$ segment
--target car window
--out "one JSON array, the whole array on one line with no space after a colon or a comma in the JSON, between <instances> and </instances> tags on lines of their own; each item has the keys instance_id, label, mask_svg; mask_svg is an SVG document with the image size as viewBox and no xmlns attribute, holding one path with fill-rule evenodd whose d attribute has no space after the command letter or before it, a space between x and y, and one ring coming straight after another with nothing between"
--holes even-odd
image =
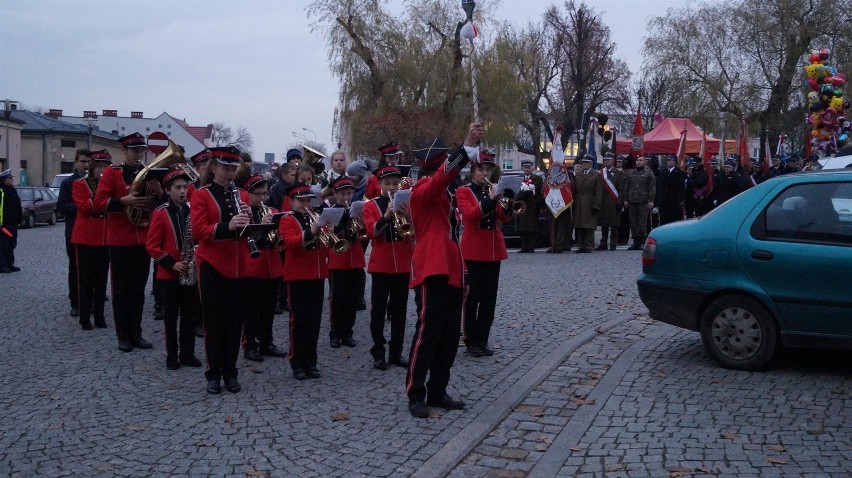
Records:
<instances>
[{"instance_id":1,"label":"car window","mask_svg":"<svg viewBox=\"0 0 852 478\"><path fill-rule=\"evenodd\" d=\"M765 228L763 232L765 239L800 242L838 243L852 246L852 183L812 183L791 186L785 190L771 202L765 211Z\"/></svg>"},{"instance_id":2,"label":"car window","mask_svg":"<svg viewBox=\"0 0 852 478\"><path fill-rule=\"evenodd\" d=\"M22 200L31 201L33 200L33 190L29 188L24 188L22 189L18 189L17 191L19 196Z\"/></svg>"},{"instance_id":3,"label":"car window","mask_svg":"<svg viewBox=\"0 0 852 478\"><path fill-rule=\"evenodd\" d=\"M43 200L44 198L39 189L33 189L34 198L37 199L41 199Z\"/></svg>"},{"instance_id":4,"label":"car window","mask_svg":"<svg viewBox=\"0 0 852 478\"><path fill-rule=\"evenodd\" d=\"M60 187L63 180L70 176L69 174L56 175L52 182L50 187L54 188L58 188Z\"/></svg>"},{"instance_id":5,"label":"car window","mask_svg":"<svg viewBox=\"0 0 852 478\"><path fill-rule=\"evenodd\" d=\"M53 194L48 188L44 187L40 188L39 189L43 198L47 201L56 199Z\"/></svg>"}]
</instances>

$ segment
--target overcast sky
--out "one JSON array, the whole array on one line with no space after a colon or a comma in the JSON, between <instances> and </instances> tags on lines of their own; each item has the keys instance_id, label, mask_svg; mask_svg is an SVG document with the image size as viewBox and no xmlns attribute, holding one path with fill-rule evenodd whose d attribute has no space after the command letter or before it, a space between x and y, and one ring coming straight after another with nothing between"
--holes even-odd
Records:
<instances>
[{"instance_id":1,"label":"overcast sky","mask_svg":"<svg viewBox=\"0 0 852 478\"><path fill-rule=\"evenodd\" d=\"M331 134L333 114L338 98L337 80L329 73L325 44L320 32L312 33L304 9L309 2L301 0L231 1L80 1L0 0L0 96L31 106L62 109L66 115L82 116L83 110L117 109L120 116L129 116L130 111L143 111L146 117L155 117L164 111L197 127L220 120L230 126L246 126L254 137L254 160L263 161L263 152L276 152L276 161L289 145L301 141L292 135L294 131L332 147ZM641 63L640 51L648 19L685 2L664 0L613 0L588 3L603 13L617 46L617 56L625 60L635 73ZM538 0L503 0L497 17L524 25L531 19L538 20L549 5L561 2Z\"/></svg>"}]
</instances>

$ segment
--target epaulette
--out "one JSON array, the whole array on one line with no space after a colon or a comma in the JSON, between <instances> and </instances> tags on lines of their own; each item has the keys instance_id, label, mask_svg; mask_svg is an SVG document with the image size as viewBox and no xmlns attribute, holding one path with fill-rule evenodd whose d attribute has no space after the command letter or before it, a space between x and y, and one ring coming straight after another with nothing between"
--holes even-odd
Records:
<instances>
[{"instance_id":1,"label":"epaulette","mask_svg":"<svg viewBox=\"0 0 852 478\"><path fill-rule=\"evenodd\" d=\"M205 189L210 187L210 183L204 185L199 188L196 189L199 190Z\"/></svg>"},{"instance_id":2,"label":"epaulette","mask_svg":"<svg viewBox=\"0 0 852 478\"><path fill-rule=\"evenodd\" d=\"M124 164L112 164L111 163L110 168L117 169L121 169L123 165Z\"/></svg>"},{"instance_id":3,"label":"epaulette","mask_svg":"<svg viewBox=\"0 0 852 478\"><path fill-rule=\"evenodd\" d=\"M168 203L163 203L155 208L155 210L157 210L164 209L168 207Z\"/></svg>"}]
</instances>

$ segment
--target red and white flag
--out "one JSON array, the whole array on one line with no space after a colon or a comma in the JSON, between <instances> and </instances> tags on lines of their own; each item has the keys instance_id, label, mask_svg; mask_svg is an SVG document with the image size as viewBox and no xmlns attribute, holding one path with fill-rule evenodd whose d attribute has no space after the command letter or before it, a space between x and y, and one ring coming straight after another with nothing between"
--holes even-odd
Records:
<instances>
[{"instance_id":1,"label":"red and white flag","mask_svg":"<svg viewBox=\"0 0 852 478\"><path fill-rule=\"evenodd\" d=\"M560 187L551 187L551 181L546 181L543 192L545 203L555 218L570 208L573 202L573 198L570 187L570 183L565 183ZM553 147L551 153L551 168L560 167L565 169L564 160L564 149L561 140L561 128L557 128L554 136Z\"/></svg>"}]
</instances>

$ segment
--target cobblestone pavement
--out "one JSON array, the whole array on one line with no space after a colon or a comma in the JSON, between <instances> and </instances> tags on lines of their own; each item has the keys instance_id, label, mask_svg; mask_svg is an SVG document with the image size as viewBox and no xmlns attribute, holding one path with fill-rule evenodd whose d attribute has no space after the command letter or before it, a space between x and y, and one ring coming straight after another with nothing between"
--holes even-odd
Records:
<instances>
[{"instance_id":1,"label":"cobblestone pavement","mask_svg":"<svg viewBox=\"0 0 852 478\"><path fill-rule=\"evenodd\" d=\"M205 393L203 374L197 369L166 370L161 322L152 321L149 299L142 327L154 350L119 353L110 317L108 330L83 331L68 314L62 227L45 227L22 231L17 254L22 273L0 275L0 348L6 369L0 386L0 476L564 476L849 476L852 472L852 375L847 354L785 351L769 371L757 373L732 372L715 367L701 348L699 335L648 320L635 292L639 253L622 251L581 255L512 254L502 268L494 357L472 359L460 352L451 379L451 394L468 402L468 410L436 413L427 421L410 418L403 391L404 369L373 370L369 354L368 313L359 311L356 331L357 349L330 349L324 323L319 346L321 380L294 381L285 359L268 359L259 365L240 359L242 393L211 396ZM286 316L277 316L275 330L278 346L287 346ZM414 320L412 300L406 341L410 341Z\"/></svg>"}]
</instances>

